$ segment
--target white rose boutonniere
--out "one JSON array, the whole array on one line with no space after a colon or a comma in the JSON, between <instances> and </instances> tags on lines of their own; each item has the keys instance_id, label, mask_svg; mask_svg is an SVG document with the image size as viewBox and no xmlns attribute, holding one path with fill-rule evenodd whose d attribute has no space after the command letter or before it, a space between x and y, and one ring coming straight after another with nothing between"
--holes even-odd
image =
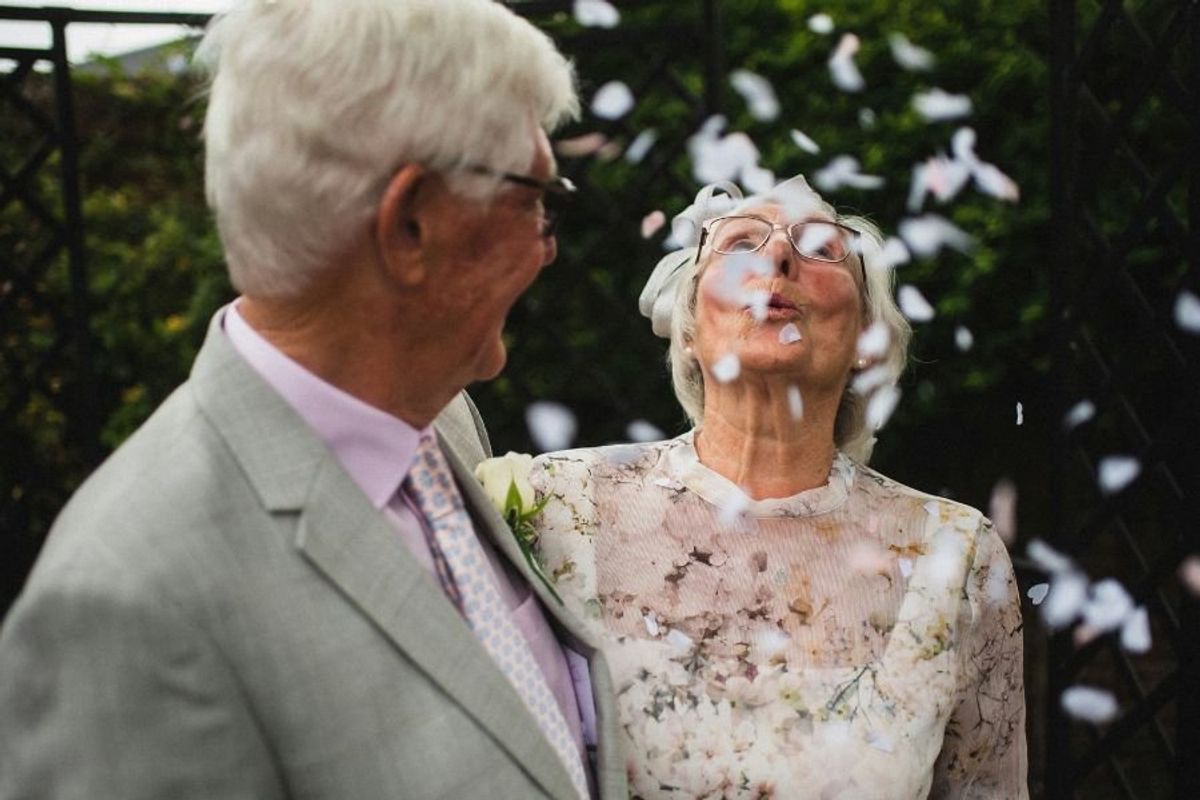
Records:
<instances>
[{"instance_id":1,"label":"white rose boutonniere","mask_svg":"<svg viewBox=\"0 0 1200 800\"><path fill-rule=\"evenodd\" d=\"M539 503L528 477L532 468L532 455L510 452L505 455L485 460L476 467L474 474L482 485L490 501L510 528L529 567L545 586L552 596L561 604L561 599L534 556L534 549L538 536L532 522L542 511L548 499L544 497Z\"/></svg>"}]
</instances>

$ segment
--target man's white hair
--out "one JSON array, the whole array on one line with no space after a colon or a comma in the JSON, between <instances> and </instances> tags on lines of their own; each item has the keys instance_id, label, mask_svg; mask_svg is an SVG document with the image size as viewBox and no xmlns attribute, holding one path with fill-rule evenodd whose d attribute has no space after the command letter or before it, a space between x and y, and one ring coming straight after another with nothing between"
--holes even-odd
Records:
<instances>
[{"instance_id":1,"label":"man's white hair","mask_svg":"<svg viewBox=\"0 0 1200 800\"><path fill-rule=\"evenodd\" d=\"M295 294L367 232L384 189L398 167L412 162L446 173L452 189L463 195L485 199L497 189L497 181L456 171L477 164L497 171L526 172L535 155L536 124L551 129L579 112L573 69L546 35L493 0L246 0L212 22L196 54L213 76L205 126L207 199L214 210L233 284L243 293L276 297Z\"/></svg>"},{"instance_id":2,"label":"man's white hair","mask_svg":"<svg viewBox=\"0 0 1200 800\"><path fill-rule=\"evenodd\" d=\"M864 325L881 321L889 336L885 352L874 363L883 372L878 391L896 384L906 365L911 329L892 296L893 272L882 261L882 237L877 227L864 217L841 215L810 188L802 176L781 183L768 192L743 198L733 184L714 184L699 191L693 204L674 219L673 234L680 244L692 245L663 257L640 299L643 314L652 318L655 333L670 338L667 359L676 396L694 426L702 423L704 408L704 384L701 369L690 347L696 333L696 304L700 273L714 252L709 248L697 261L695 243L705 222L728 213L743 213L765 205L779 205L791 210L814 211L859 232L860 251L850 258L861 259L867 283L860 293ZM867 464L874 446L874 431L867 425L865 400L848 384L842 394L835 421L834 444L851 458Z\"/></svg>"}]
</instances>

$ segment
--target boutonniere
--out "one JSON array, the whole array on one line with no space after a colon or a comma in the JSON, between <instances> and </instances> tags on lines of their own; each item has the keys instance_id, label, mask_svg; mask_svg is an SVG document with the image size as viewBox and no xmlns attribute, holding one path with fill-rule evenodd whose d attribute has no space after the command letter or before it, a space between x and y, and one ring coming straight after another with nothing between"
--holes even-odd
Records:
<instances>
[{"instance_id":1,"label":"boutonniere","mask_svg":"<svg viewBox=\"0 0 1200 800\"><path fill-rule=\"evenodd\" d=\"M559 604L563 602L533 554L539 534L532 522L542 511L548 500L548 496L538 501L528 477L532 468L532 455L510 452L503 456L487 459L477 466L474 473L482 485L489 499L509 527L529 567Z\"/></svg>"}]
</instances>

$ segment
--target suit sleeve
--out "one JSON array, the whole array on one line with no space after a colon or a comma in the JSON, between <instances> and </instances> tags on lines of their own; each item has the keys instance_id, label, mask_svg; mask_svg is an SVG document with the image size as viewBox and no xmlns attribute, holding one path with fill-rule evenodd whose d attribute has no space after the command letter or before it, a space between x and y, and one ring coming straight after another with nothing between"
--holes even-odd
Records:
<instances>
[{"instance_id":1,"label":"suit sleeve","mask_svg":"<svg viewBox=\"0 0 1200 800\"><path fill-rule=\"evenodd\" d=\"M124 800L281 797L283 792L274 762L230 670L210 638L187 619L170 600L149 590L134 571L99 552L82 552L34 576L0 634L0 800L36 800L42 798L120 798Z\"/></svg>"}]
</instances>

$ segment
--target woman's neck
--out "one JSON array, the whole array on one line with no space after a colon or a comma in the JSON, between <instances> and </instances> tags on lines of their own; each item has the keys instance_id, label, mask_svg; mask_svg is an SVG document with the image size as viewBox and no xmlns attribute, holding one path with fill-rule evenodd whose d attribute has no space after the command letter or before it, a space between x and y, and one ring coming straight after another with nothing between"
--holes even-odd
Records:
<instances>
[{"instance_id":1,"label":"woman's neck","mask_svg":"<svg viewBox=\"0 0 1200 800\"><path fill-rule=\"evenodd\" d=\"M840 396L814 392L810 396L801 389L802 415L796 419L787 384L744 376L735 383L706 387L703 423L696 434L695 445L700 462L738 485L753 499L786 497L824 485L828 479L834 453L833 430Z\"/></svg>"}]
</instances>

